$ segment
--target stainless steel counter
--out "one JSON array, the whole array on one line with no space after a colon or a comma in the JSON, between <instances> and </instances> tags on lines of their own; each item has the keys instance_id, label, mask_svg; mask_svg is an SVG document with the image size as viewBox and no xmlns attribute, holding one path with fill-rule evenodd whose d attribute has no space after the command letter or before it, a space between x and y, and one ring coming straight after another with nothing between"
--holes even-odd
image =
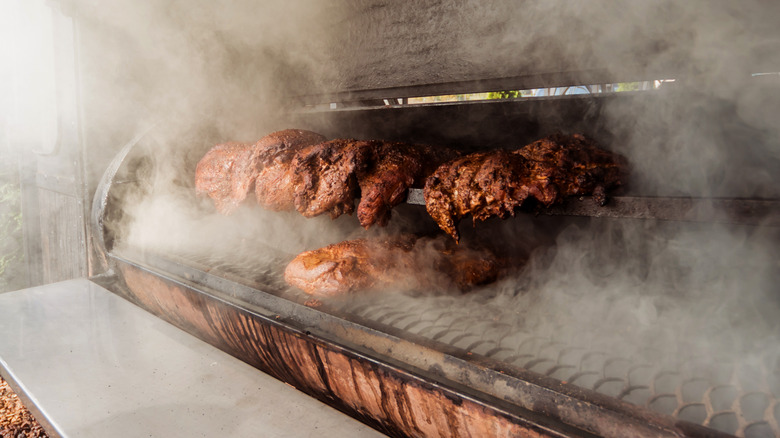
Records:
<instances>
[{"instance_id":1,"label":"stainless steel counter","mask_svg":"<svg viewBox=\"0 0 780 438\"><path fill-rule=\"evenodd\" d=\"M378 432L228 355L159 319L86 279L77 279L0 295L0 374L15 388L30 410L49 432L68 437L207 436L319 437L382 436Z\"/></svg>"}]
</instances>

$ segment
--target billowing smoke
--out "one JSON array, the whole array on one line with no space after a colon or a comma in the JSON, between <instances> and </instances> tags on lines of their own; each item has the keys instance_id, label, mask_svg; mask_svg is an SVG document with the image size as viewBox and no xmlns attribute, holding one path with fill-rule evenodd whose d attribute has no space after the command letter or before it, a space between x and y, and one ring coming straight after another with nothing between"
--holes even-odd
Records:
<instances>
[{"instance_id":1,"label":"billowing smoke","mask_svg":"<svg viewBox=\"0 0 780 438\"><path fill-rule=\"evenodd\" d=\"M774 286L778 280L777 247L763 243L777 239L777 233L751 229L727 229L721 226L681 227L675 224L639 223L607 220L568 225L558 236L555 245L536 252L521 282L503 285L514 293L503 294L499 302L512 309L534 309L521 324L531 324L533 331L541 335L632 358L638 362L662 363L669 360L727 356L736 361L746 355L773 351L777 355L777 313L780 309L780 300Z\"/></svg>"},{"instance_id":2,"label":"billowing smoke","mask_svg":"<svg viewBox=\"0 0 780 438\"><path fill-rule=\"evenodd\" d=\"M779 197L780 127L775 123L780 85L778 70L776 19L779 7L771 2L503 2L489 5L475 0L459 2L336 2L220 2L194 1L121 2L113 8L79 6L87 24L82 29L87 73L109 73L111 81L85 76L88 144L118 144L141 126L157 123L142 152L151 162L140 192L125 198L126 222L116 231L120 244L162 252L235 255L251 269L255 254L274 252L286 256L364 234L354 217L305 219L296 213L272 213L249 203L230 216L217 215L208 199L195 199L192 183L194 164L211 145L229 140L253 142L271 131L293 127L296 95L528 75L528 86L542 86L545 73L582 71L611 83L675 78L660 90L602 101L593 107L598 123L590 128L610 142L605 146L627 156L632 165L631 192L638 195ZM777 395L778 385L778 234L774 228L591 219L554 220L519 218L501 224L491 220L467 232L471 237L492 234L493 240L531 249L531 257L520 273L468 296L365 296L366 301L409 300L418 320L433 321L455 308L478 331L501 349L532 355L541 352L522 350L534 339L662 368L676 369L688 358L761 366L774 378L768 384ZM386 233L409 229L414 223L396 212ZM512 362L564 379L542 362ZM549 233L554 243L533 249L534 233ZM319 124L335 136L356 128L323 123ZM512 330L493 335L487 326L500 323ZM455 337L439 336L436 341L456 342Z\"/></svg>"}]
</instances>

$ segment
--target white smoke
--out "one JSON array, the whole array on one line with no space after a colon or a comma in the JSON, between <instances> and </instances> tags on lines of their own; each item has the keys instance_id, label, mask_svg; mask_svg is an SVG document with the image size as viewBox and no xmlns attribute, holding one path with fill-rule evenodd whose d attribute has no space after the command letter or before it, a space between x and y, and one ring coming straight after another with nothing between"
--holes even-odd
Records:
<instances>
[{"instance_id":1,"label":"white smoke","mask_svg":"<svg viewBox=\"0 0 780 438\"><path fill-rule=\"evenodd\" d=\"M599 107L599 127L615 142L606 146L627 156L632 166L631 190L641 195L778 197L780 171L779 76L753 76L778 69L777 5L766 2L577 2L565 1L484 3L480 1L409 3L383 1L303 2L118 1L109 9L85 0L74 11L82 20L86 141L96 154L131 137L137 128L156 121L162 128L149 146L156 173L135 205L126 205L129 222L118 243L163 252L233 253L248 254L269 247L290 255L363 233L354 217L304 219L294 213L271 213L249 203L230 217L216 215L207 200L196 200L191 186L195 161L213 144L230 140L252 142L274 130L295 127L296 95L577 71L596 72L613 82L676 78L673 86L646 95L608 100ZM778 231L767 228L592 219L572 220L560 229L541 218L486 222L465 233L474 238L500 230L498 240L531 250L544 232L555 244L535 250L523 272L474 295L454 298L453 308L468 309L472 318L488 320L503 311L518 329L661 366L689 355L749 362L761 354L777 355ZM440 300L415 296L416 309L436 316ZM317 124L336 134L356 127L332 123L325 114ZM415 225L402 214L395 214L390 232ZM424 130L427 122L421 119L413 129ZM551 121L564 117L551 111ZM466 132L470 125L451 128Z\"/></svg>"}]
</instances>

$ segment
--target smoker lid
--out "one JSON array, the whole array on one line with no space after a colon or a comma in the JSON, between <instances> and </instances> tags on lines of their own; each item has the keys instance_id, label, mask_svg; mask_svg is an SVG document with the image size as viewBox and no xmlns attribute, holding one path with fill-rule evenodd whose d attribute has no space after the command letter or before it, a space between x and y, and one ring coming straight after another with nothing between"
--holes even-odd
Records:
<instances>
[{"instance_id":1,"label":"smoker lid","mask_svg":"<svg viewBox=\"0 0 780 438\"><path fill-rule=\"evenodd\" d=\"M584 3L567 0L538 2L524 1L397 2L386 0L319 2L265 2L261 8L252 1L232 2L229 9L222 5L178 0L140 7L95 8L89 0L58 0L65 12L121 30L128 39L145 46L151 43L146 33L167 27L189 39L206 38L234 58L239 69L260 69L272 63L278 74L273 79L286 82L284 92L305 95L459 83L566 73L576 81L579 76L597 74L599 83L668 78L697 77L722 84L722 79L749 73L780 70L779 33L776 22L780 7L776 2L753 0L737 2L696 0L643 2L598 0ZM152 18L154 25L138 26L138 20Z\"/></svg>"}]
</instances>

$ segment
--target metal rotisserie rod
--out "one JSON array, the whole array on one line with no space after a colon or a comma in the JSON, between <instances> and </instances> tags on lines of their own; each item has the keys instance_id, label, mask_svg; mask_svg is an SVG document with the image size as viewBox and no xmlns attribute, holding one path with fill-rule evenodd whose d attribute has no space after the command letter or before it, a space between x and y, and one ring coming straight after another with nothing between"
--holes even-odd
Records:
<instances>
[{"instance_id":1,"label":"metal rotisserie rod","mask_svg":"<svg viewBox=\"0 0 780 438\"><path fill-rule=\"evenodd\" d=\"M548 207L534 208L533 213L549 215L617 218L650 219L690 222L709 222L753 225L780 226L780 201L774 200L736 198L651 197L631 196L609 196L607 206L598 206L589 196L566 198L562 203ZM413 205L425 205L422 189L410 189L406 202Z\"/></svg>"}]
</instances>

